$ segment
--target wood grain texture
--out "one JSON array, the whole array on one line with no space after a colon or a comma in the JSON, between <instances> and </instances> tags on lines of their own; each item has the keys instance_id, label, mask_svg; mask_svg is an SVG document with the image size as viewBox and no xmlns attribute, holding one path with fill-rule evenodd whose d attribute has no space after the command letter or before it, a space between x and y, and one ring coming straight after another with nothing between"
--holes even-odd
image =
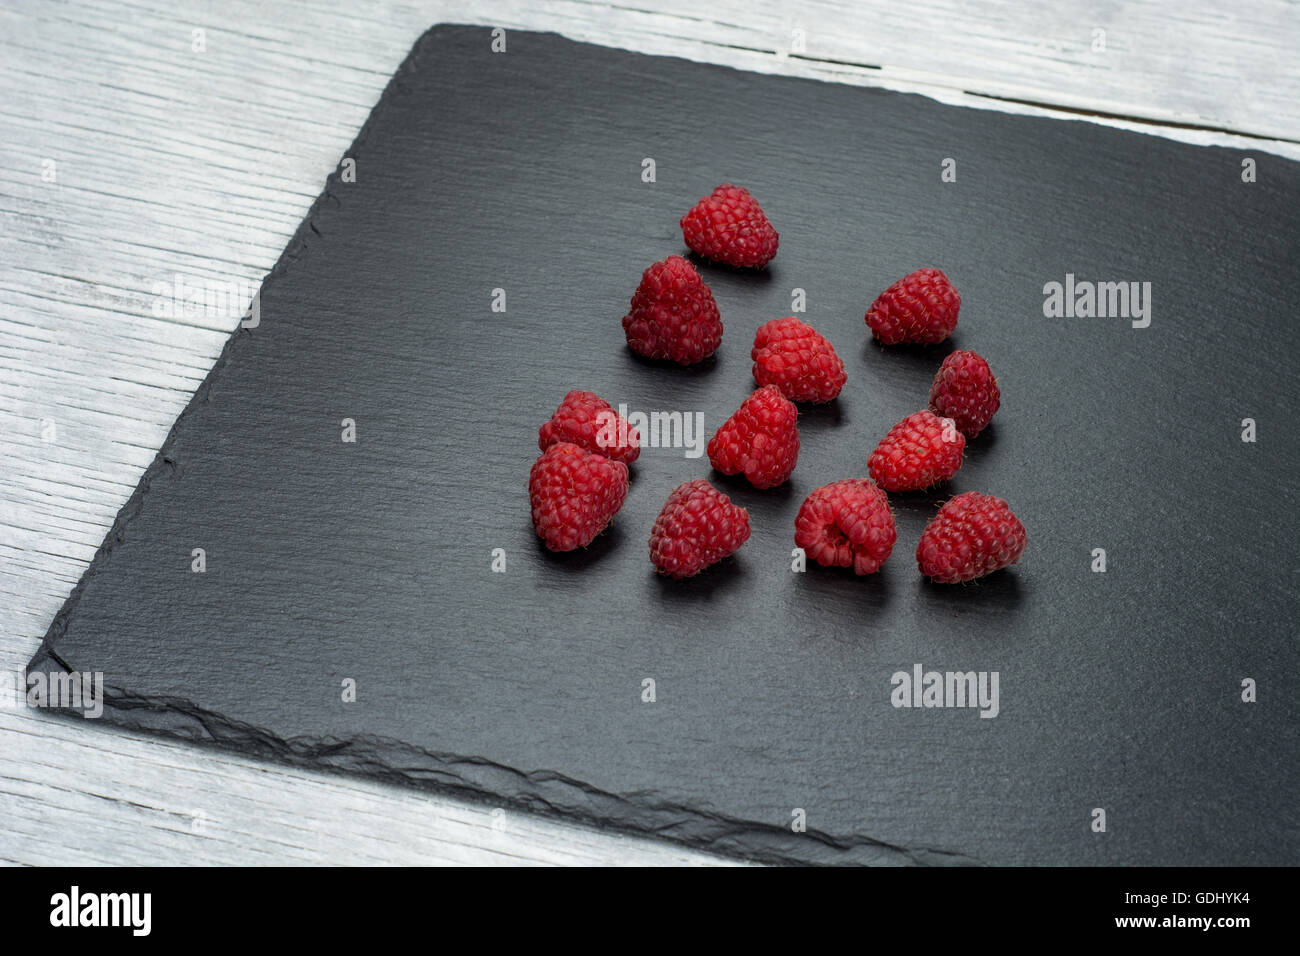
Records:
<instances>
[{"instance_id":1,"label":"wood grain texture","mask_svg":"<svg viewBox=\"0 0 1300 956\"><path fill-rule=\"evenodd\" d=\"M1044 113L994 96L1131 117L1107 122L1194 142L1222 142L1300 158L1300 27L1296 5L1266 0L1220 14L1213 3L1096 5L1092 14L1049 14L1034 4L935 2L909 6L906 17L885 4L802 3L795 16L771 4L728 2L703 15L688 2L661 4L655 12L576 2L487 4L470 11L447 4L390 4L341 13L334 5L86 0L67 4L9 3L0 11L0 401L5 419L0 447L0 669L18 673L245 308L158 316L158 289L174 282L256 284L278 255L413 41L434 21L451 20L556 30L579 39L755 69L920 91L951 103ZM18 709L2 709L0 724L0 860L19 863L208 862L681 862L699 855L529 819L493 831L485 808L255 763L130 735L91 732ZM806 54L780 56L796 26L806 31ZM1108 56L1091 52L1093 28L1107 29Z\"/></svg>"}]
</instances>

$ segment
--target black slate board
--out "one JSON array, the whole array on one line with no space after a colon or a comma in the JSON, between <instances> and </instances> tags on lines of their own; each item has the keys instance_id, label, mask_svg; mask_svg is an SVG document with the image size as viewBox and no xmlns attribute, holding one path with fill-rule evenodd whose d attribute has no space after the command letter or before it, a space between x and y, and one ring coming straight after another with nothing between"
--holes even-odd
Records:
<instances>
[{"instance_id":1,"label":"black slate board","mask_svg":"<svg viewBox=\"0 0 1300 956\"><path fill-rule=\"evenodd\" d=\"M1297 469L1294 296L1300 168L1260 153L1257 183L1241 181L1243 154L1071 122L949 108L920 97L763 76L512 31L505 54L492 54L487 29L441 25L422 37L352 147L356 182L333 176L262 290L260 327L236 332L51 629L32 669L102 671L111 692L107 720L285 760L455 791L762 860L891 863L1296 863ZM803 455L790 485L766 493L711 476L751 512L754 536L737 557L680 585L652 575L644 539L671 487L711 470L679 449L646 449L617 525L585 552L554 557L534 539L525 488L539 426L570 387L587 387L632 409L702 411L709 434L752 388L748 348L760 322L790 313L792 288L807 290L807 318L838 346L850 376L840 400L802 414ZM887 427L921 406L940 357L953 346L980 350L1002 380L1003 408L948 489L894 497L901 540L880 576L789 569L794 511L813 486L856 474ZM762 275L701 265L720 303L727 332L716 358L689 370L642 362L626 350L619 322L643 267L683 248L676 222L684 208L727 179L750 186L781 232L780 255ZM912 558L920 529L949 494L974 488L1008 498L1030 531L1022 565L965 588L923 583ZM964 298L955 340L938 349L885 349L871 342L861 318L872 297L896 277L925 264L945 268ZM891 707L892 673L925 669L999 672L1001 713ZM1152 282L1152 320L1043 317L1043 285L1066 277ZM190 573L193 547L206 549L207 573ZM357 443L340 441L341 419L356 419ZM1244 417L1258 420L1258 442L1240 440ZM1258 682L1258 703L1241 701L1242 678ZM1108 571L1091 571L1092 548L1107 549ZM940 182L944 158L957 160L957 183ZM357 680L358 701L341 702L343 679ZM641 181L642 158L655 158L657 182ZM494 288L506 289L507 312L490 311ZM1106 833L1092 832L1093 808L1106 809ZM496 547L507 552L506 573L489 568ZM806 812L807 833L791 832L796 807ZM656 681L657 701L642 702L643 679Z\"/></svg>"}]
</instances>

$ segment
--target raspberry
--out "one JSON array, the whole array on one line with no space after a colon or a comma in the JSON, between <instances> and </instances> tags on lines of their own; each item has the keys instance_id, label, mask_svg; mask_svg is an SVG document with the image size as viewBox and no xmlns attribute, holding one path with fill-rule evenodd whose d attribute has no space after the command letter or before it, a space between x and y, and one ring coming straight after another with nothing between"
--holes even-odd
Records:
<instances>
[{"instance_id":1,"label":"raspberry","mask_svg":"<svg viewBox=\"0 0 1300 956\"><path fill-rule=\"evenodd\" d=\"M882 488L890 492L909 491L923 489L951 478L961 466L965 443L965 439L951 419L941 418L926 410L908 416L892 428L869 457L868 468L871 478Z\"/></svg>"},{"instance_id":2,"label":"raspberry","mask_svg":"<svg viewBox=\"0 0 1300 956\"><path fill-rule=\"evenodd\" d=\"M640 437L637 431L605 401L593 392L573 389L566 396L550 420L543 424L539 430L538 446L542 451L559 442L567 442L629 465L638 458Z\"/></svg>"},{"instance_id":3,"label":"raspberry","mask_svg":"<svg viewBox=\"0 0 1300 956\"><path fill-rule=\"evenodd\" d=\"M844 479L814 490L801 505L795 523L795 543L820 565L834 567L853 567L855 574L864 575L877 571L891 553L897 537L894 519L885 493L868 479Z\"/></svg>"},{"instance_id":4,"label":"raspberry","mask_svg":"<svg viewBox=\"0 0 1300 956\"><path fill-rule=\"evenodd\" d=\"M631 300L630 311L622 320L629 347L636 352L651 359L668 359L683 365L701 362L716 350L722 338L723 328L718 308L711 292L692 264L680 256L674 255L647 268Z\"/></svg>"},{"instance_id":5,"label":"raspberry","mask_svg":"<svg viewBox=\"0 0 1300 956\"><path fill-rule=\"evenodd\" d=\"M800 444L797 426L797 409L773 384L753 392L717 431L708 444L707 451L711 463L716 470L727 475L742 473L755 488L765 489L779 485L788 479L797 462Z\"/></svg>"},{"instance_id":6,"label":"raspberry","mask_svg":"<svg viewBox=\"0 0 1300 956\"><path fill-rule=\"evenodd\" d=\"M530 470L529 489L534 527L548 549L563 552L586 546L605 528L623 505L628 489L628 470L626 465L567 442L551 445L535 462Z\"/></svg>"},{"instance_id":7,"label":"raspberry","mask_svg":"<svg viewBox=\"0 0 1300 956\"><path fill-rule=\"evenodd\" d=\"M973 438L987 426L1000 406L1000 392L987 361L972 350L957 350L946 357L937 372L930 391L930 409L938 415L952 418L961 432L968 438Z\"/></svg>"},{"instance_id":8,"label":"raspberry","mask_svg":"<svg viewBox=\"0 0 1300 956\"><path fill-rule=\"evenodd\" d=\"M838 395L846 380L844 364L828 341L810 326L793 316L766 322L757 331L752 352L754 378L760 386L776 385L789 400L799 402L829 402Z\"/></svg>"},{"instance_id":9,"label":"raspberry","mask_svg":"<svg viewBox=\"0 0 1300 956\"><path fill-rule=\"evenodd\" d=\"M730 501L729 497L702 478L680 484L670 495L654 524L649 541L651 560L658 571L672 578L679 579L694 575L737 551L750 538L749 512Z\"/></svg>"},{"instance_id":10,"label":"raspberry","mask_svg":"<svg viewBox=\"0 0 1300 956\"><path fill-rule=\"evenodd\" d=\"M940 583L958 583L973 580L1018 562L1026 545L1026 529L1003 499L975 492L968 492L949 499L922 533L916 554L920 572Z\"/></svg>"},{"instance_id":11,"label":"raspberry","mask_svg":"<svg viewBox=\"0 0 1300 956\"><path fill-rule=\"evenodd\" d=\"M775 256L779 242L778 234L755 199L745 188L726 183L715 188L710 196L703 198L681 218L680 223L686 245L704 258L738 267L762 268Z\"/></svg>"},{"instance_id":12,"label":"raspberry","mask_svg":"<svg viewBox=\"0 0 1300 956\"><path fill-rule=\"evenodd\" d=\"M945 340L957 327L961 298L943 272L937 269L925 268L916 271L897 281L877 297L865 316L866 323L880 342L886 345L905 343L932 344Z\"/></svg>"}]
</instances>

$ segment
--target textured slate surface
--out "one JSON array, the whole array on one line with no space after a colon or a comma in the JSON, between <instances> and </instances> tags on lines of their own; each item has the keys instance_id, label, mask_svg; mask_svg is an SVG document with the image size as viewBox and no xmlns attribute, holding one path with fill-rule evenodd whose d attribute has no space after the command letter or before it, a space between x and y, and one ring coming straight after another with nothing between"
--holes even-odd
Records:
<instances>
[{"instance_id":1,"label":"textured slate surface","mask_svg":"<svg viewBox=\"0 0 1300 956\"><path fill-rule=\"evenodd\" d=\"M32 668L103 671L112 696L105 719L301 763L442 787L761 859L898 863L1279 863L1300 859L1296 807L1296 399L1288 367L1298 339L1287 309L1300 251L1293 221L1300 170L1261 156L1257 183L1241 182L1241 155L1074 123L951 109L914 96L763 77L515 32L499 55L482 28L438 27L420 40L352 148L357 182L332 179L262 291L261 325L235 334L54 625ZM525 485L538 427L569 387L588 387L635 410L702 412L709 434L751 389L748 348L760 322L789 313L792 288L807 290L807 318L838 346L851 376L838 402L802 415L804 451L790 486L766 493L717 479L751 514L755 535L737 557L683 585L653 576L643 542L656 512L675 484L711 471L677 447L645 451L617 525L582 554L550 556L531 533ZM947 348L887 351L870 342L861 315L880 288L921 264L944 267L964 296L955 346L979 349L1001 378L1005 405L948 489L894 497L901 541L879 577L789 568L794 512L813 486L864 472L866 455L891 423L924 404L930 378ZM782 234L781 253L764 275L703 266L728 329L716 358L692 370L644 363L626 351L619 322L643 266L681 248L680 211L724 179L753 188ZM1023 565L966 588L921 582L911 555L922 527L946 496L975 488L1009 498L1030 531ZM928 669L999 672L1001 713L891 707L892 673ZM1152 320L1043 317L1043 285L1066 277L1152 282ZM1258 420L1259 442L1240 441L1242 418ZM340 442L340 419L357 420L357 443ZM193 547L207 550L207 573L190 573ZM1244 677L1259 682L1258 703L1240 701ZM957 159L957 183L939 181L943 158ZM641 182L642 158L656 159L657 183ZM1107 810L1107 833L1090 831L1094 807ZM494 288L506 289L507 313L490 311ZM794 809L806 811L808 833L790 832ZM1097 547L1109 555L1105 574L1089 570ZM643 679L656 680L657 701L641 702ZM346 678L357 681L357 702L339 699ZM496 547L507 553L506 573L489 568Z\"/></svg>"}]
</instances>

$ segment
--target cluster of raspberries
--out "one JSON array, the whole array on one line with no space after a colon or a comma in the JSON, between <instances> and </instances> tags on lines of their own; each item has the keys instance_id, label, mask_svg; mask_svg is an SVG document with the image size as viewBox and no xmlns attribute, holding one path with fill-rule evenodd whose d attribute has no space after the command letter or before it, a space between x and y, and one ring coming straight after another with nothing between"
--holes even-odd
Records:
<instances>
[{"instance_id":1,"label":"cluster of raspberries","mask_svg":"<svg viewBox=\"0 0 1300 956\"><path fill-rule=\"evenodd\" d=\"M1000 406L1000 390L986 360L973 351L957 350L945 357L931 385L928 409L911 414L891 428L867 459L868 478L847 478L815 489L800 506L795 522L795 543L815 562L865 575L877 571L890 555L898 537L887 494L928 488L952 478L961 466L966 443L986 427ZM706 448L711 465L723 475L741 475L757 489L784 484L796 467L800 449L796 402L823 403L837 398L846 381L845 366L828 340L799 318L787 317L768 321L757 330L751 354L756 389L713 435ZM584 547L606 528L627 499L630 466L640 454L640 436L606 401L590 391L572 390L539 432L540 456L531 468L529 486L534 526L548 549L562 552ZM724 328L714 296L690 261L676 254L646 269L622 323L630 349L648 358L690 365L709 357L719 346ZM943 584L970 581L1017 562L1027 544L1025 528L1004 500L974 491L951 498L923 531L915 554L921 574ZM676 487L653 525L648 546L655 569L672 578L690 577L737 551L750 537L749 514L703 478ZM694 206L679 221L687 246L701 257L741 268L763 268L776 254L780 237L751 193L727 183ZM941 270L926 268L901 278L877 297L864 317L874 337L885 345L942 343L958 323L960 296Z\"/></svg>"}]
</instances>

